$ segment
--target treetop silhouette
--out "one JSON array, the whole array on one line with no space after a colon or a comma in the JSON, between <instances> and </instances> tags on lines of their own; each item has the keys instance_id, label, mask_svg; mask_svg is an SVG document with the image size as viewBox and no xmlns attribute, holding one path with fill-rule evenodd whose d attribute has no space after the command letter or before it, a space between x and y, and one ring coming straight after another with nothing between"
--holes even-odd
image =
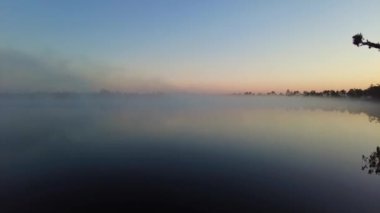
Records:
<instances>
[{"instance_id":1,"label":"treetop silhouette","mask_svg":"<svg viewBox=\"0 0 380 213\"><path fill-rule=\"evenodd\" d=\"M363 36L360 32L360 34L357 34L352 37L353 39L353 44L359 47L360 46L362 46L367 45L369 49L370 48L376 48L380 50L380 43L374 43L367 40L366 38L365 42Z\"/></svg>"}]
</instances>

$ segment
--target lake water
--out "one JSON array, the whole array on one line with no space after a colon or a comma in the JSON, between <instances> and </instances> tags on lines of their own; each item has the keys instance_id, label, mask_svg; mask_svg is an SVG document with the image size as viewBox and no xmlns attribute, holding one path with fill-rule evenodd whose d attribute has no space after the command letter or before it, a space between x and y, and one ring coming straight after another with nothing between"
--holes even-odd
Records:
<instances>
[{"instance_id":1,"label":"lake water","mask_svg":"<svg viewBox=\"0 0 380 213\"><path fill-rule=\"evenodd\" d=\"M114 213L116 209L134 212L146 210L153 212L160 210L183 212L380 212L380 175L368 174L368 168L363 168L362 155L370 155L380 144L380 103L342 99L294 97L275 97L162 95L158 96L141 96L121 98L104 98L28 99L0 99L0 212L90 212L95 209Z\"/></svg>"}]
</instances>

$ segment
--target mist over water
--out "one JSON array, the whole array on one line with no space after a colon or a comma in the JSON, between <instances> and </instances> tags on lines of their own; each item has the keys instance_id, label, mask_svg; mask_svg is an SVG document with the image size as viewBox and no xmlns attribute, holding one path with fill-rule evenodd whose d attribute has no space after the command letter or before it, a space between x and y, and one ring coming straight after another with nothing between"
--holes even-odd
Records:
<instances>
[{"instance_id":1,"label":"mist over water","mask_svg":"<svg viewBox=\"0 0 380 213\"><path fill-rule=\"evenodd\" d=\"M288 97L205 96L189 95L159 95L118 98L107 97L55 98L4 98L0 99L0 212L76 212L94 210L112 211L117 209L138 211L145 210L161 210L181 212L252 212L256 210L282 212L304 211L309 212L376 212L380 207L379 177L361 170L363 154L368 155L380 145L380 103L359 100L326 98Z\"/></svg>"}]
</instances>

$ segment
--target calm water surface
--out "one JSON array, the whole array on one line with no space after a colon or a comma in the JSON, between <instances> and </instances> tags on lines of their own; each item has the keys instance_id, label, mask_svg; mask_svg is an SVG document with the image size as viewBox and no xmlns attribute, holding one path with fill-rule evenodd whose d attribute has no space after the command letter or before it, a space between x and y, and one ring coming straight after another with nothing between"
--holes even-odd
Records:
<instances>
[{"instance_id":1,"label":"calm water surface","mask_svg":"<svg viewBox=\"0 0 380 213\"><path fill-rule=\"evenodd\" d=\"M160 210L184 212L380 212L380 176L363 169L362 155L370 155L380 144L380 104L361 101L352 101L343 99L313 98L217 96L142 96L123 98L14 99L0 99L0 212L89 212L94 209L114 213L116 209L137 211L148 210L154 212Z\"/></svg>"}]
</instances>

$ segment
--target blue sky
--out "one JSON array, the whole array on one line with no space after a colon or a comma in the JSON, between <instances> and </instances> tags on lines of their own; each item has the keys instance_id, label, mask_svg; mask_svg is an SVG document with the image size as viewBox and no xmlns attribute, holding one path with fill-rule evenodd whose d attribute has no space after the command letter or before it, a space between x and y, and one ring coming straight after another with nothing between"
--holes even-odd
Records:
<instances>
[{"instance_id":1,"label":"blue sky","mask_svg":"<svg viewBox=\"0 0 380 213\"><path fill-rule=\"evenodd\" d=\"M0 89L5 91L68 90L89 91L103 88L125 91L157 91L230 92L248 90L259 91L295 89L344 89L352 87L365 87L372 83L380 83L380 52L351 46L351 36L361 31L369 40L380 41L379 14L380 1L297 1L268 1L196 0L190 1L178 0L102 1L98 0L88 1L8 1L2 0L0 4L0 56L3 55L3 63L0 67Z\"/></svg>"}]
</instances>

